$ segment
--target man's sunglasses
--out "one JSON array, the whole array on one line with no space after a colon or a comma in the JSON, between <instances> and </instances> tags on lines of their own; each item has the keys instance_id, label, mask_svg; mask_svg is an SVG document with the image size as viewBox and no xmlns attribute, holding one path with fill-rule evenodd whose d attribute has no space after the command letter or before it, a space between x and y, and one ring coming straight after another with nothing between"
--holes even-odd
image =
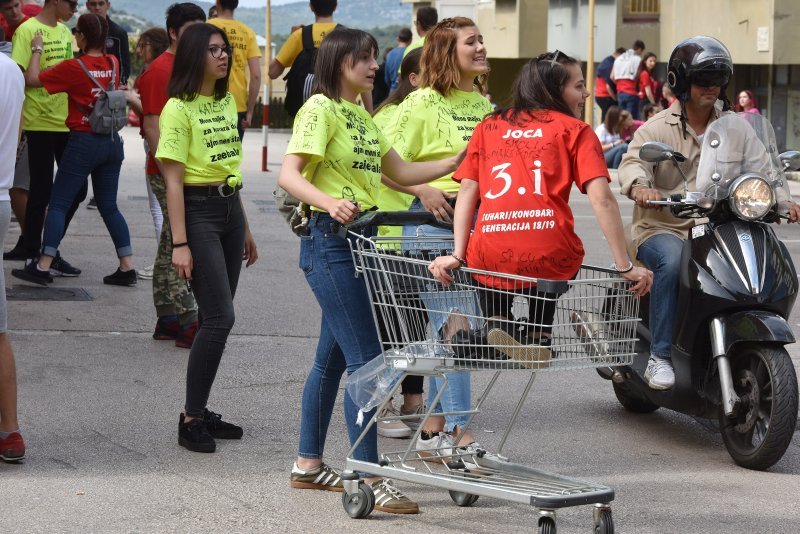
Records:
<instances>
[{"instance_id":1,"label":"man's sunglasses","mask_svg":"<svg viewBox=\"0 0 800 534\"><path fill-rule=\"evenodd\" d=\"M723 71L701 71L693 74L691 77L691 83L700 87L722 87L728 84L730 77L730 73Z\"/></svg>"}]
</instances>

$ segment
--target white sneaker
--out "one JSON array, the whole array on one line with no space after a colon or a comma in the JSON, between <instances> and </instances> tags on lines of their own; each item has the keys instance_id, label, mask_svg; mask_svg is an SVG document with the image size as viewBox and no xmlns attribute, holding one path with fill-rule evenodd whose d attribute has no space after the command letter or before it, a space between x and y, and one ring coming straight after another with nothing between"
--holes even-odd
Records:
<instances>
[{"instance_id":1,"label":"white sneaker","mask_svg":"<svg viewBox=\"0 0 800 534\"><path fill-rule=\"evenodd\" d=\"M153 275L154 265L151 265L147 267L136 272L139 279L144 279L144 280L153 278Z\"/></svg>"},{"instance_id":2,"label":"white sneaker","mask_svg":"<svg viewBox=\"0 0 800 534\"><path fill-rule=\"evenodd\" d=\"M416 443L416 449L419 456L423 458L429 458L433 461L448 460L452 455L452 448L453 446L451 434L442 431L426 440L421 433Z\"/></svg>"},{"instance_id":3,"label":"white sneaker","mask_svg":"<svg viewBox=\"0 0 800 534\"><path fill-rule=\"evenodd\" d=\"M662 358L652 355L651 354L644 377L650 388L657 390L666 390L670 389L674 386L675 378L673 367L670 359Z\"/></svg>"},{"instance_id":4,"label":"white sneaker","mask_svg":"<svg viewBox=\"0 0 800 534\"><path fill-rule=\"evenodd\" d=\"M457 446L454 453L463 462L466 469L473 470L478 470L480 458L487 455L487 451L476 441L471 443L464 446Z\"/></svg>"},{"instance_id":5,"label":"white sneaker","mask_svg":"<svg viewBox=\"0 0 800 534\"><path fill-rule=\"evenodd\" d=\"M381 421L379 420L377 424L377 431L379 436L391 438L409 438L413 433L413 429L401 420L387 421ZM379 417L394 416L399 416L400 414L393 406L389 405L377 416Z\"/></svg>"},{"instance_id":6,"label":"white sneaker","mask_svg":"<svg viewBox=\"0 0 800 534\"><path fill-rule=\"evenodd\" d=\"M400 410L400 414L404 416L415 415L418 417L415 419L409 419L402 421L414 431L418 428L427 410L423 403L416 406L415 410L406 411L405 407L401 405Z\"/></svg>"}]
</instances>

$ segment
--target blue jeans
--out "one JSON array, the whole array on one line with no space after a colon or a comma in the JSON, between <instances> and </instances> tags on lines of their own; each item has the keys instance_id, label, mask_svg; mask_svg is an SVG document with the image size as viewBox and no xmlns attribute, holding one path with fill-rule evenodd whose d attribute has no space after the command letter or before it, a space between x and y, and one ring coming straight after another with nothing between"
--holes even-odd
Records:
<instances>
[{"instance_id":1,"label":"blue jeans","mask_svg":"<svg viewBox=\"0 0 800 534\"><path fill-rule=\"evenodd\" d=\"M186 234L193 261L191 286L202 320L191 349L187 366L185 414L194 417L202 417L215 379L228 336L235 322L235 316L233 302L241 269L246 229L244 214L239 193L228 197L191 195L184 194Z\"/></svg>"},{"instance_id":2,"label":"blue jeans","mask_svg":"<svg viewBox=\"0 0 800 534\"><path fill-rule=\"evenodd\" d=\"M321 308L322 316L319 340L314 361L303 390L298 455L303 458L322 459L328 429L342 376L346 371L348 376L382 352L373 316L372 306L363 277L357 278L348 240L340 238L332 232L333 219L326 213L315 212L310 219L309 235L301 238L299 266L305 274L306 279ZM374 463L378 461L376 427L373 425L354 453L355 459ZM357 440L363 429L356 424L358 408L349 395L344 394L344 414L351 445ZM374 409L364 414L367 422L374 413Z\"/></svg>"},{"instance_id":3,"label":"blue jeans","mask_svg":"<svg viewBox=\"0 0 800 534\"><path fill-rule=\"evenodd\" d=\"M610 149L604 153L606 164L609 169L615 169L619 168L622 158L627 151L628 147L628 143L624 143Z\"/></svg>"},{"instance_id":4,"label":"blue jeans","mask_svg":"<svg viewBox=\"0 0 800 534\"><path fill-rule=\"evenodd\" d=\"M670 358L674 321L677 310L680 266L680 262L684 241L672 234L658 234L649 238L639 246L637 256L654 274L652 287L649 298L649 326L651 334L651 354L664 358Z\"/></svg>"},{"instance_id":5,"label":"blue jeans","mask_svg":"<svg viewBox=\"0 0 800 534\"><path fill-rule=\"evenodd\" d=\"M118 257L131 256L132 252L129 230L126 222L116 203L121 164L124 158L123 143L116 132L113 136L72 131L61 159L52 189L44 227L43 244L42 253L54 257L64 236L68 214L81 191L85 194L87 176L91 174L93 189L99 211L113 241Z\"/></svg>"},{"instance_id":6,"label":"blue jeans","mask_svg":"<svg viewBox=\"0 0 800 534\"><path fill-rule=\"evenodd\" d=\"M443 412L456 411L465 411L471 409L471 395L470 372L447 372L448 386L441 399L439 404L433 407L435 411ZM433 237L442 236L448 238L443 244L449 249L452 245L453 232L447 229L429 225L403 226L403 237ZM431 376L429 380L428 395L428 405L432 405L433 400L444 384L443 378L438 376ZM454 427L463 428L469 419L469 415L445 416L445 431L452 431ZM417 197L409 207L409 211L425 211L421 202ZM436 248L445 248L445 246L439 247L434 242L430 244ZM431 318L433 322L436 316L441 314L434 313ZM448 311L446 310L434 310L438 311Z\"/></svg>"},{"instance_id":7,"label":"blue jeans","mask_svg":"<svg viewBox=\"0 0 800 534\"><path fill-rule=\"evenodd\" d=\"M639 99L638 95L632 94L623 93L619 92L617 95L618 106L622 109L628 110L631 114L634 119L638 119L639 115Z\"/></svg>"}]
</instances>

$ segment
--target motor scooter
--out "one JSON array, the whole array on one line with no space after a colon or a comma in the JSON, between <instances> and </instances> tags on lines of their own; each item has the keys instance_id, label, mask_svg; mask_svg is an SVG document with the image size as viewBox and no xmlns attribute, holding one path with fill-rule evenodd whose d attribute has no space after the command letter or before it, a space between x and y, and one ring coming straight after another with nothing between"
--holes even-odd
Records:
<instances>
[{"instance_id":1,"label":"motor scooter","mask_svg":"<svg viewBox=\"0 0 800 534\"><path fill-rule=\"evenodd\" d=\"M698 190L655 202L679 217L697 218L682 250L677 317L674 326L671 354L675 375L675 386L665 391L651 389L643 377L649 357L650 341L646 303L641 302L642 321L637 328L636 354L632 365L599 369L600 374L611 381L620 404L630 412L649 413L661 407L698 417L718 420L726 450L739 466L764 471L780 460L794 435L798 412L797 374L785 346L796 341L787 319L798 294L798 277L791 256L769 225L785 215L789 194L784 171L800 166L800 152L792 151L778 155L773 129L765 118L751 114L729 114L712 123L704 136L696 183ZM640 158L653 164L677 164L684 157L664 143L650 142L642 144ZM584 326L583 333L603 337L596 327ZM613 313L613 297L602 313Z\"/></svg>"}]
</instances>

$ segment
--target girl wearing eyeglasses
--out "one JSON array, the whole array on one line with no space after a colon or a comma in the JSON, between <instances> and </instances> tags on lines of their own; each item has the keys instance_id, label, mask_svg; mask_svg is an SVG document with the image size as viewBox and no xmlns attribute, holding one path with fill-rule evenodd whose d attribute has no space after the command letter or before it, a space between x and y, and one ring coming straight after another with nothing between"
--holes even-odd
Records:
<instances>
[{"instance_id":1,"label":"girl wearing eyeglasses","mask_svg":"<svg viewBox=\"0 0 800 534\"><path fill-rule=\"evenodd\" d=\"M190 281L202 320L190 352L187 371L185 411L179 417L179 445L196 452L215 452L215 439L240 439L243 434L242 428L222 420L220 415L208 410L207 403L226 342L235 319L233 303L243 259L248 267L258 259L256 245L251 235L239 192L242 186L241 170L242 148L238 133L236 104L227 86L231 65L231 47L224 32L211 24L193 24L184 31L178 45L168 91L171 97L161 112L159 141L156 158L162 162L173 247L172 261L180 278Z\"/></svg>"}]
</instances>

